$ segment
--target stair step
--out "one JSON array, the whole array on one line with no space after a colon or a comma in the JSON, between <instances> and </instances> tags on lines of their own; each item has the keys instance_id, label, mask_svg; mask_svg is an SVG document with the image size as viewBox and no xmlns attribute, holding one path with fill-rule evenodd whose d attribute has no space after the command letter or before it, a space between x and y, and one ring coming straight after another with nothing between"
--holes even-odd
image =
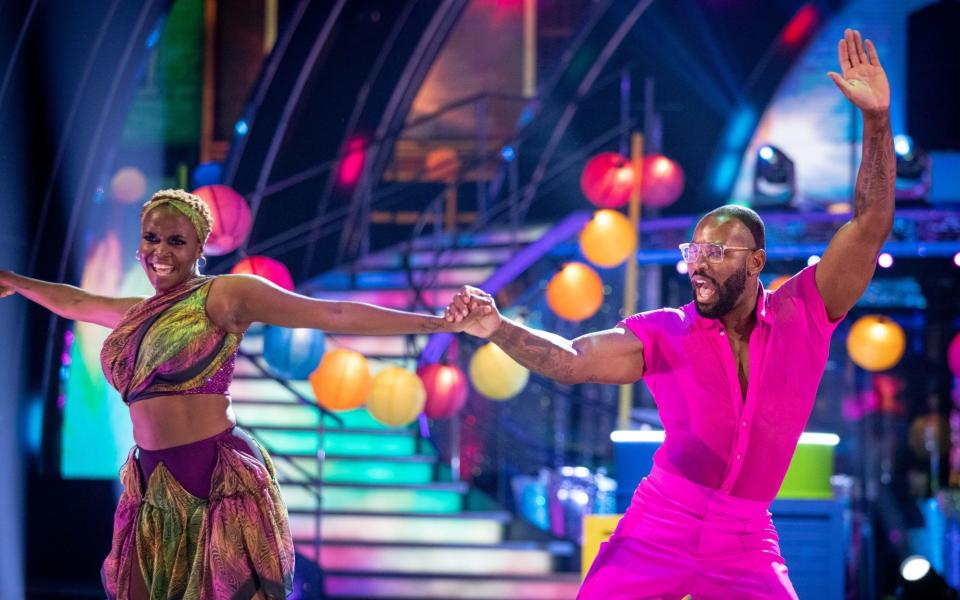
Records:
<instances>
[{"instance_id":1,"label":"stair step","mask_svg":"<svg viewBox=\"0 0 960 600\"><path fill-rule=\"evenodd\" d=\"M366 544L342 542L325 542L320 549L320 566L325 571L348 571L356 573L382 573L470 575L543 575L551 572L554 567L554 556L549 548L540 545L507 542L495 545L470 546L466 545L390 544ZM308 560L315 560L315 546L309 543L295 544L298 553Z\"/></svg>"},{"instance_id":2,"label":"stair step","mask_svg":"<svg viewBox=\"0 0 960 600\"><path fill-rule=\"evenodd\" d=\"M323 462L323 483L370 483L393 484L423 484L431 482L434 478L436 457L426 456L402 457L368 457L348 456L337 458L327 454ZM315 457L294 457L279 457L274 460L279 480L302 483L318 478L319 462Z\"/></svg>"},{"instance_id":3,"label":"stair step","mask_svg":"<svg viewBox=\"0 0 960 600\"><path fill-rule=\"evenodd\" d=\"M234 410L238 420L243 426L252 427L264 426L281 427L287 426L296 429L307 427L317 429L321 423L321 411L315 406L296 401L288 401L277 399L258 400L240 399L234 398ZM339 424L328 414L322 418L325 429L356 429L390 431L407 431L407 428L384 425L372 417L365 408L345 411L335 413L343 424ZM247 382L236 382L242 388Z\"/></svg>"},{"instance_id":4,"label":"stair step","mask_svg":"<svg viewBox=\"0 0 960 600\"><path fill-rule=\"evenodd\" d=\"M326 429L322 435L323 451L328 454L378 457L383 456L406 456L431 452L430 447L426 444L419 450L418 438L411 432L400 430L362 430L356 429L340 430ZM321 439L316 429L293 430L284 428L257 427L252 429L254 435L271 453L281 457L297 456L302 457L316 457Z\"/></svg>"},{"instance_id":5,"label":"stair step","mask_svg":"<svg viewBox=\"0 0 960 600\"><path fill-rule=\"evenodd\" d=\"M508 513L485 513L413 514L328 513L324 512L321 517L321 538L324 542L331 541L374 542L380 543L395 542L496 544L503 541L504 527L511 519ZM290 511L290 530L295 542L312 543L316 534L316 512Z\"/></svg>"},{"instance_id":6,"label":"stair step","mask_svg":"<svg viewBox=\"0 0 960 600\"><path fill-rule=\"evenodd\" d=\"M538 240L551 226L547 224L522 227L516 230L510 229L487 229L474 233L441 234L441 236L425 235L413 240L413 248L437 251L438 244L445 248L452 247L455 242L458 247L505 246L511 246L515 241L524 244Z\"/></svg>"},{"instance_id":7,"label":"stair step","mask_svg":"<svg viewBox=\"0 0 960 600\"><path fill-rule=\"evenodd\" d=\"M319 487L319 492L324 510L335 511L347 511L369 513L387 512L418 513L459 513L463 510L466 485L456 487L449 484L402 485L348 484L327 484ZM312 511L317 509L318 501L317 495L318 487L282 482L279 487L289 511Z\"/></svg>"},{"instance_id":8,"label":"stair step","mask_svg":"<svg viewBox=\"0 0 960 600\"><path fill-rule=\"evenodd\" d=\"M480 266L501 265L514 255L515 251L512 245L493 247L463 248L455 250L441 250L443 263L447 268ZM436 261L437 249L431 249L412 252L408 262L400 251L380 253L366 257L357 265L363 270L386 269L401 269L409 267L414 269L431 268ZM313 288L312 281L304 287ZM318 290L321 295L323 290Z\"/></svg>"},{"instance_id":9,"label":"stair step","mask_svg":"<svg viewBox=\"0 0 960 600\"><path fill-rule=\"evenodd\" d=\"M505 577L498 574L469 577L436 576L432 577L420 576L376 574L372 575L329 572L324 575L325 590L328 598L398 599L403 598L419 599L442 598L497 600L574 600L580 587L580 576L575 573L554 574L545 576Z\"/></svg>"},{"instance_id":10,"label":"stair step","mask_svg":"<svg viewBox=\"0 0 960 600\"><path fill-rule=\"evenodd\" d=\"M411 287L409 274L406 269L388 270L365 270L355 273L339 270L326 273L314 279L311 283L321 296L326 292L337 290L352 290L361 289L368 290L399 289ZM457 267L446 268L431 274L432 280L426 281L429 269L414 271L413 277L414 285L422 285L448 287L464 285L477 285L485 281L494 270L493 266L485 265L483 266Z\"/></svg>"}]
</instances>

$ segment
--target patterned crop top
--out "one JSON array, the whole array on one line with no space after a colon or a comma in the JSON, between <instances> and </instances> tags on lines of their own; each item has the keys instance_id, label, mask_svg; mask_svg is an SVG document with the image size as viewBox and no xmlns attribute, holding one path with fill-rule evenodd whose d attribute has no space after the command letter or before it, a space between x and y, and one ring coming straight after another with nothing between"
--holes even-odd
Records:
<instances>
[{"instance_id":1,"label":"patterned crop top","mask_svg":"<svg viewBox=\"0 0 960 600\"><path fill-rule=\"evenodd\" d=\"M200 277L147 299L131 307L105 341L101 353L101 365L107 379L120 393L124 401L129 404L153 397L168 395L207 394L225 394L229 388L242 335L225 331L211 322L206 312L206 302L213 277Z\"/></svg>"}]
</instances>

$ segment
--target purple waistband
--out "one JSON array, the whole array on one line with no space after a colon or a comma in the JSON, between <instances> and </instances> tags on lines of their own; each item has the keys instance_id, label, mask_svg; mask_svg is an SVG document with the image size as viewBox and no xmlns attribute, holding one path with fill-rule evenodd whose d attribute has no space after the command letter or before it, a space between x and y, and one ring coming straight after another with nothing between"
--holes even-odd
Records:
<instances>
[{"instance_id":1,"label":"purple waistband","mask_svg":"<svg viewBox=\"0 0 960 600\"><path fill-rule=\"evenodd\" d=\"M213 472L216 466L218 443L222 442L264 463L263 457L257 445L245 431L235 425L214 436L184 445L158 450L137 449L136 455L144 486L155 469L162 462L178 482L192 495L201 499L208 499Z\"/></svg>"}]
</instances>

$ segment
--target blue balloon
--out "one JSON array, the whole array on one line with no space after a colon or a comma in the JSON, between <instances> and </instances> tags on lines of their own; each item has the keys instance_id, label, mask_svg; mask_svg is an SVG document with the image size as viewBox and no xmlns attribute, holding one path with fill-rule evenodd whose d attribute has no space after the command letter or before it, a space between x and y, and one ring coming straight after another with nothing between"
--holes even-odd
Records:
<instances>
[{"instance_id":1,"label":"blue balloon","mask_svg":"<svg viewBox=\"0 0 960 600\"><path fill-rule=\"evenodd\" d=\"M195 168L192 174L193 189L208 185L222 184L224 165L220 162L207 162L199 165Z\"/></svg>"},{"instance_id":2,"label":"blue balloon","mask_svg":"<svg viewBox=\"0 0 960 600\"><path fill-rule=\"evenodd\" d=\"M305 379L318 365L325 349L325 340L323 332L313 329L294 329L272 326L265 326L263 337L264 342L263 355L271 371L276 375L285 379Z\"/></svg>"}]
</instances>

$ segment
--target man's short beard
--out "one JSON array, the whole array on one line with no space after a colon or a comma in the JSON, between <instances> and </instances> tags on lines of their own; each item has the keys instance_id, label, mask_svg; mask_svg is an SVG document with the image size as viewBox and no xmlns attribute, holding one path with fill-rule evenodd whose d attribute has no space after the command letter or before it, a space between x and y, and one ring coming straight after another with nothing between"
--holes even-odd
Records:
<instances>
[{"instance_id":1,"label":"man's short beard","mask_svg":"<svg viewBox=\"0 0 960 600\"><path fill-rule=\"evenodd\" d=\"M696 287L694 287L694 296L695 304L698 314L705 318L718 319L724 316L733 309L743 292L745 288L747 276L747 268L745 262L738 271L729 277L722 286L718 285L716 291L718 301L711 307L702 306L696 299Z\"/></svg>"}]
</instances>

